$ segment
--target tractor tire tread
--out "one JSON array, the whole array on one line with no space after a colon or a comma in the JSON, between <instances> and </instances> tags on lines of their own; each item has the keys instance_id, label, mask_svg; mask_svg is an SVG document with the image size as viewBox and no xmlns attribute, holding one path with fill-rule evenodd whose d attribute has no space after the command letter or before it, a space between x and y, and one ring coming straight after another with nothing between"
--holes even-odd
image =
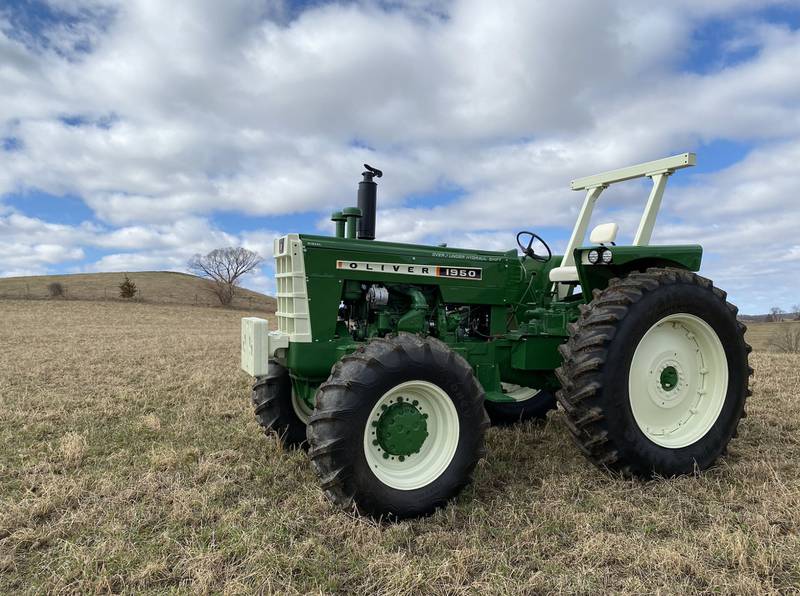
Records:
<instances>
[{"instance_id":1,"label":"tractor tire tread","mask_svg":"<svg viewBox=\"0 0 800 596\"><path fill-rule=\"evenodd\" d=\"M654 472L636 461L629 461L621 456L622 451L617 444L620 438L611 436L604 424L606 414L602 409L600 372L606 361L609 346L614 338L617 324L626 317L631 307L649 293L664 285L679 283L696 285L709 290L735 319L738 309L726 301L727 293L716 288L710 280L687 270L674 268L650 268L641 272L634 272L623 278L612 278L605 290L593 292L593 299L581 313L571 329L570 338L558 348L564 360L555 372L562 388L556 392L556 397L564 412L564 423L582 453L597 466L625 476L651 477ZM744 340L745 325L737 321L738 336L747 354L752 350ZM753 370L748 365L744 383L744 397L752 395L747 382ZM747 414L742 410L742 419Z\"/></svg>"},{"instance_id":2,"label":"tractor tire tread","mask_svg":"<svg viewBox=\"0 0 800 596\"><path fill-rule=\"evenodd\" d=\"M320 385L316 398L317 407L312 415L307 428L307 435L310 446L308 453L326 496L338 507L355 510L376 517L396 519L430 514L459 493L472 479L472 474L478 461L487 454L482 438L491 423L484 409L484 393L467 361L438 339L402 332L373 339L353 354L344 357L333 366L329 379ZM464 384L466 393L477 397L469 407L480 408L480 419L474 428L476 446L462 471L463 476L454 479L443 498L438 496L425 503L418 502L389 510L375 499L369 488L359 484L354 462L353 444L350 440L359 403L359 391L365 389L365 384L355 379L374 376L381 377L389 371L395 371L402 362L422 363L431 361L441 368L446 368L458 382Z\"/></svg>"},{"instance_id":3,"label":"tractor tire tread","mask_svg":"<svg viewBox=\"0 0 800 596\"><path fill-rule=\"evenodd\" d=\"M288 371L275 360L269 359L268 374L258 378L253 386L251 396L256 421L266 435L276 434L284 447L291 449L305 445L305 426L297 417L291 405L291 383L288 377Z\"/></svg>"}]
</instances>

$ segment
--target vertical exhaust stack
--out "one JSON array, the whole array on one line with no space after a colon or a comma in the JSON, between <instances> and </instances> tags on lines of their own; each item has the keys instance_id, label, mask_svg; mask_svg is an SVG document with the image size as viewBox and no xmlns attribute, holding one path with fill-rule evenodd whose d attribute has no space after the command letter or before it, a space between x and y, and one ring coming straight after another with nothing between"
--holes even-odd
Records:
<instances>
[{"instance_id":1,"label":"vertical exhaust stack","mask_svg":"<svg viewBox=\"0 0 800 596\"><path fill-rule=\"evenodd\" d=\"M358 239L371 240L375 240L377 184L373 180L374 177L380 178L383 174L382 171L367 164L363 164L367 171L362 172L363 180L359 183L357 204L361 212L362 216L358 222L358 231L357 235Z\"/></svg>"}]
</instances>

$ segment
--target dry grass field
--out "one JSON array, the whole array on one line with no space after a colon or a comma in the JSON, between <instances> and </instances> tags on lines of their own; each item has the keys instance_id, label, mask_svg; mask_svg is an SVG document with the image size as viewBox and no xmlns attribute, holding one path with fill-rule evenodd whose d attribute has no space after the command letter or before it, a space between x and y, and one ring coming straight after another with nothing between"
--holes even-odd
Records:
<instances>
[{"instance_id":1,"label":"dry grass field","mask_svg":"<svg viewBox=\"0 0 800 596\"><path fill-rule=\"evenodd\" d=\"M782 330L788 328L795 332L800 331L800 322L796 321L786 321L782 322L747 322L747 340L752 345L755 350L771 350L770 340L778 333Z\"/></svg>"},{"instance_id":2,"label":"dry grass field","mask_svg":"<svg viewBox=\"0 0 800 596\"><path fill-rule=\"evenodd\" d=\"M54 275L0 278L0 299L42 299L49 298L48 285L54 282L61 283L65 289L65 300L119 300L119 285L124 279L125 273L93 273L86 274ZM196 276L177 272L153 271L149 272L132 272L127 275L136 285L138 292L136 300L149 303L164 304L186 304L202 306L219 306L219 301L211 291L211 282ZM243 308L275 312L275 300L260 293L239 288L232 304L234 308Z\"/></svg>"},{"instance_id":3,"label":"dry grass field","mask_svg":"<svg viewBox=\"0 0 800 596\"><path fill-rule=\"evenodd\" d=\"M558 411L545 423L489 431L490 456L477 469L475 482L452 506L427 519L384 525L337 511L323 498L303 452L282 453L275 441L260 434L250 410L247 376L238 371L239 313L218 309L105 302L0 300L0 593L160 592L425 594L567 593L776 593L800 590L800 356L754 352L753 398L729 454L716 468L698 476L645 483L614 478L593 469L570 443Z\"/></svg>"}]
</instances>

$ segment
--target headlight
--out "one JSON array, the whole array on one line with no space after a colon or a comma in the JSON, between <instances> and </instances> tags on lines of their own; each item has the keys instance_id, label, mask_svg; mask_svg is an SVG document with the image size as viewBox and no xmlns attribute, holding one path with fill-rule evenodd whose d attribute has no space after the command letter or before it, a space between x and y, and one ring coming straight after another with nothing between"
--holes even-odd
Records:
<instances>
[{"instance_id":1,"label":"headlight","mask_svg":"<svg viewBox=\"0 0 800 596\"><path fill-rule=\"evenodd\" d=\"M592 264L596 264L598 261L600 257L599 252L596 250L590 250L587 256L588 261Z\"/></svg>"},{"instance_id":2,"label":"headlight","mask_svg":"<svg viewBox=\"0 0 800 596\"><path fill-rule=\"evenodd\" d=\"M605 264L610 264L613 256L611 251L609 250L605 250L602 254L602 262Z\"/></svg>"}]
</instances>

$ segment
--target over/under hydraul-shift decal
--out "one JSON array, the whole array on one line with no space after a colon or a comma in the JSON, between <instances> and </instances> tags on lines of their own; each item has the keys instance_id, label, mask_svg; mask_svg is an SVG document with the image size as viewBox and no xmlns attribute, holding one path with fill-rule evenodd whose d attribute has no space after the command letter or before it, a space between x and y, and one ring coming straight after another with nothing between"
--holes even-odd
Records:
<instances>
[{"instance_id":1,"label":"over/under hydraul-shift decal","mask_svg":"<svg viewBox=\"0 0 800 596\"><path fill-rule=\"evenodd\" d=\"M408 264L366 262L337 260L337 269L357 271L419 276L452 278L459 279L477 281L482 279L482 268L435 265Z\"/></svg>"}]
</instances>

